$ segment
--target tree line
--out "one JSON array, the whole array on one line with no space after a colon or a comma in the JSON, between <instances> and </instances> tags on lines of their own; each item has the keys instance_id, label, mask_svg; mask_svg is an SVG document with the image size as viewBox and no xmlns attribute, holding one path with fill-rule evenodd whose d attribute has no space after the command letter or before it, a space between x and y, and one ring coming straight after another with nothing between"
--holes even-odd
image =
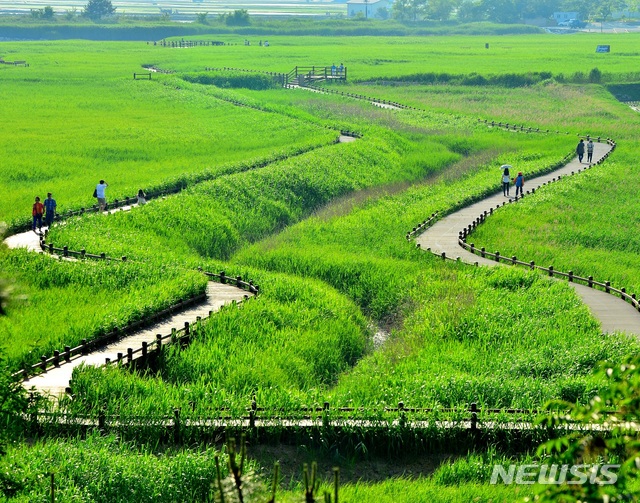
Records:
<instances>
[{"instance_id":1,"label":"tree line","mask_svg":"<svg viewBox=\"0 0 640 503\"><path fill-rule=\"evenodd\" d=\"M469 22L488 21L498 23L517 23L534 18L551 18L554 12L579 12L579 18L584 20L605 21L611 17L612 13L625 9L636 10L640 9L640 0L539 0L535 1L525 0L395 0L390 13L393 18L405 21L417 21L424 20L445 21L454 19L463 22Z\"/></svg>"}]
</instances>

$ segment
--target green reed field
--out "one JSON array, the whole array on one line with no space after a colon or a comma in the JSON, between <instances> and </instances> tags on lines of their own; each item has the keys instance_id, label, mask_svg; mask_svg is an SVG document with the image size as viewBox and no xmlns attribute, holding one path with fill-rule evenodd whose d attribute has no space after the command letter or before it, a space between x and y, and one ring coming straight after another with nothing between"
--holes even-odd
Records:
<instances>
[{"instance_id":1,"label":"green reed field","mask_svg":"<svg viewBox=\"0 0 640 503\"><path fill-rule=\"evenodd\" d=\"M422 72L480 73L547 72L568 75L598 67L610 82L627 82L637 36L616 35L615 44L594 33L572 37L545 36L358 39L272 38L270 48L245 45L174 50L145 44L3 43L6 57L30 60L30 68L0 68L0 75L18 109L27 112L29 98L39 104L41 135L28 118L9 111L17 125L3 134L13 161L1 160L0 179L13 199L0 212L4 221L27 214L33 193L57 184L58 203L74 207L89 203L94 178L110 168L110 198L142 185L160 187L181 176L188 189L124 214L84 216L54 228L50 237L56 244L132 258L127 264L67 263L15 252L2 257L2 272L16 283L16 296L0 328L13 366L73 340L95 337L103 330L162 307L185 292L202 291L203 279L193 267L249 277L261 285L262 295L239 308L224 310L205 323L189 348L169 350L153 373L84 369L74 373L74 400L62 404L69 413L118 414L122 420L148 418L140 449L134 457L101 440L81 444L90 456L102 457L105 476L90 473L74 442L50 441L48 447L16 444L4 460L7 473L19 473L26 486L15 493L24 501L47 494L37 470L58 470L74 483L68 500L83 494L89 502L133 484L139 474L132 469L142 459L150 474L156 466L143 449L158 453L160 438L153 424L179 406L185 418L215 417L223 406L241 415L254 395L260 406L292 411L303 405L364 406L372 418L385 406L464 407L475 401L482 406L538 408L550 398L587 402L603 383L591 375L599 360L617 361L638 349L638 342L623 335L605 335L569 286L517 269L486 270L444 262L414 248L404 233L435 211L445 212L498 189L497 167L507 162L528 173L549 168L574 149L577 133L617 137L621 143L611 159L591 172L554 186L494 215L477 233L476 243L501 237L499 249L540 262L553 255L555 265L637 286L636 239L623 224L636 222L637 204L625 189L638 174L632 156L637 147L633 112L597 84L567 84L557 77L527 88L452 86L367 85L366 80L399 78ZM364 102L294 90L221 89L181 81L180 73L134 82L130 75L146 64L197 73L205 66L228 66L285 71L295 65L344 62L357 83L344 89L415 105L424 111L377 110ZM429 494L438 501L510 501L525 494L512 487L487 487L484 463L468 455L458 465L444 461L429 480L346 486L345 501L392 498L417 501ZM170 461L192 480L206 479L197 465L210 466L210 453L189 452ZM477 118L514 122L572 134L523 134L485 128ZM29 182L33 167L54 158L74 166L58 178L43 174ZM170 471L153 475L165 489L159 502L187 497L174 491ZM350 144L332 144L340 128L358 130L364 137ZM58 125L70 124L79 137L75 142L50 141L70 134ZM613 54L595 55L596 43L612 43ZM69 105L46 106L51 97L67 97ZM56 466L57 448L70 463ZM257 108L231 106L231 99ZM84 110L72 97L84 96ZM233 134L218 133L221 127L233 128ZM536 234L552 237L538 244ZM149 121L153 136L143 134ZM117 112L129 112L130 123Z\"/></svg>"},{"instance_id":2,"label":"green reed field","mask_svg":"<svg viewBox=\"0 0 640 503\"><path fill-rule=\"evenodd\" d=\"M223 260L231 254L231 263L220 267L246 271L264 286L261 301L232 314L235 321L222 323L231 331L227 337L217 322L205 329L204 339L167 359L160 379L101 372L81 373L75 377L78 410L91 410L107 401L121 415L162 415L175 404L199 403L187 413L199 418L222 406L243 409L254 394L265 407L293 408L330 399L339 405L393 405L400 401L422 406L456 406L474 400L490 406L536 407L551 397L586 400L599 386L589 377L590 370L600 359L619 358L634 346L623 338L602 338L596 325L566 286L549 284L525 273L497 273L491 278L462 266L460 273L449 272L440 262L412 249L402 237L410 226L435 210L446 211L460 202L494 189L496 167L507 161L531 172L554 163L573 147L572 140L556 135L514 135L450 115L381 111L372 114L365 108L353 123L372 122L364 138L351 144L328 147L252 172L229 175L130 213L96 218L110 231L86 218L56 229L51 239L78 247L83 240L116 256L125 249L116 236L126 236L130 229L149 229L154 251L174 262L192 260L187 247L174 245L186 236L198 236L198 229L213 221L202 237L217 248L199 254ZM288 323L264 324L266 314L254 315L274 294L274 277L262 277L262 269L304 278L315 277L352 300L369 319L393 332L387 344L375 352L365 344L329 353L326 339L336 332L332 323L308 326L311 317L303 308L301 286L296 296L297 312L280 299L270 310L288 312ZM197 201L222 192L250 193L250 186L259 194L252 203L237 204L243 197L213 197L213 203L190 228L153 226L147 214L179 215ZM369 185L377 186L326 207L317 214L247 248L248 242L280 229L275 218L268 218L276 208L288 217L287 223L293 224L321 202ZM281 351L268 359L266 349L244 352L237 346L239 329L247 323L247 341L258 331ZM334 103L343 98L329 97L323 105L316 100L314 112L342 121L347 113L356 118L357 106L341 112ZM361 170L360 187L346 186L337 192L335 186L348 172L335 159L343 160L353 174ZM149 251L125 238L131 256L146 257ZM421 177L427 180L410 189L397 183ZM376 160L348 153L376 151ZM360 340L370 339L370 328L360 326ZM141 401L132 397L135 388L145 388ZM295 343L289 332L291 328L303 337ZM575 318L586 323L579 330ZM425 382L423 375L435 376Z\"/></svg>"},{"instance_id":3,"label":"green reed field","mask_svg":"<svg viewBox=\"0 0 640 503\"><path fill-rule=\"evenodd\" d=\"M93 50L77 52L87 45L87 43L24 44L35 48L24 53L6 48L4 58L23 58L31 63L29 68L4 66L0 69L5 99L0 107L4 119L0 128L0 142L4 154L0 163L0 185L6 196L0 204L0 218L5 221L28 217L35 194L44 199L48 191L53 192L61 210L94 204L91 194L96 183L103 177L110 185L108 199L134 195L139 188L150 189L180 178L186 174L212 178L221 172L240 169L257 161L293 153L300 149L329 143L337 138L337 133L281 115L234 106L202 92L192 90L185 81L183 90L156 82L132 80L133 73L143 71L140 65L154 62L131 46L94 44Z\"/></svg>"}]
</instances>

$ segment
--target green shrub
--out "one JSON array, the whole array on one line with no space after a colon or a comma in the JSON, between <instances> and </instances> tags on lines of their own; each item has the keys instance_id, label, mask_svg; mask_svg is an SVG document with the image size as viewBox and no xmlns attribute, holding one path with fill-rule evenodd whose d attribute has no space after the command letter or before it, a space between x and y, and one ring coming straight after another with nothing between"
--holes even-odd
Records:
<instances>
[{"instance_id":1,"label":"green shrub","mask_svg":"<svg viewBox=\"0 0 640 503\"><path fill-rule=\"evenodd\" d=\"M214 72L190 74L186 74L181 77L189 82L206 85L212 85L223 88L243 88L255 90L262 90L279 87L276 79L272 76L260 73L233 72L231 71L222 71L218 72Z\"/></svg>"}]
</instances>

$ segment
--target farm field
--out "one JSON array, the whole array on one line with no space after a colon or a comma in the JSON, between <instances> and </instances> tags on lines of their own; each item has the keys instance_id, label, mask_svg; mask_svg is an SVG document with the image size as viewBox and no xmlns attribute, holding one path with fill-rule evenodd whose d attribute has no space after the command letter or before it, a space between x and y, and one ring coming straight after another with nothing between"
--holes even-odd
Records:
<instances>
[{"instance_id":1,"label":"farm field","mask_svg":"<svg viewBox=\"0 0 640 503\"><path fill-rule=\"evenodd\" d=\"M422 110L384 110L362 101L295 90L220 89L182 81L180 72L197 72L207 65L288 70L301 58L343 61L350 39L278 38L270 48L236 46L178 51L144 44L10 43L0 45L12 57L30 59L31 67L0 68L0 75L18 110L26 111L34 99L44 119L37 128L18 112L0 136L11 156L0 163L0 183L11 195L0 209L0 220L24 222L33 194L53 187L61 208L86 206L98 172L110 182L109 199L132 193L138 186L162 188L182 183L186 189L127 212L71 218L53 229L48 239L59 245L130 259L125 263L63 262L16 251L1 255L2 274L14 283L16 293L0 323L0 341L12 370L44 353L160 309L185 294L203 291L204 280L195 267L251 278L262 288L258 299L213 316L186 349L170 348L152 372L84 368L73 375L73 399L61 402L68 414L117 415L122 422L148 420L131 457L116 441L95 439L81 444L112 473L116 462L125 467L118 481L97 479L112 491L101 496L81 466L87 462L76 450L78 440L48 439L49 447L16 443L2 461L10 472L23 458L20 475L27 485L16 491L16 502L45 495L46 480L36 481L39 462L68 480L65 497L100 501L137 479L132 468L140 458L149 474L159 469L146 450L158 454L165 439L153 426L179 408L184 420L243 414L254 396L260 407L294 415L306 406L361 407L360 417L387 417L384 409L402 402L410 407L466 408L472 401L482 407L538 409L550 398L587 403L605 383L592 372L603 359L615 362L638 350L638 341L623 334L602 334L598 323L567 285L518 269L487 270L438 260L405 240L406 231L436 211L445 213L498 189L500 164L508 163L527 173L553 166L574 150L578 134L612 136L620 142L614 156L602 165L501 210L473 234L477 242L562 269L606 279L631 289L640 286L635 232L637 206L632 194L611 184L612 177L628 187L637 174L635 113L597 84L548 81L526 88L368 84L421 72L427 53L440 71L464 74L483 63L479 51L463 52L480 40L465 37L379 40L360 37L347 65L354 82L343 89L413 105ZM378 500L507 501L533 494L513 486L488 486L486 475L461 465L478 461L463 454L458 469L445 459L428 471L429 480L400 480L346 485L343 501ZM554 37L505 37L490 45L504 52L486 65L483 74L514 72L544 71L574 73L595 67L594 58L580 60L579 52L595 44L595 34L566 39L562 58L546 67L521 57L534 47L547 56L560 53ZM157 475L166 501L188 497L205 501L202 465L211 467L211 452L195 448L170 456L169 468ZM596 63L608 82L632 82L627 69L635 37L619 37L625 51ZM477 119L499 120L552 130L548 133L516 133L488 127ZM152 81L132 81L130 74L146 63L177 70L175 75L154 75ZM174 492L171 471L188 472L194 495ZM52 147L60 125L72 124L78 139ZM328 455L345 464L355 444L329 446ZM341 128L359 132L362 137L351 143L333 144ZM54 468L55 448L67 453L70 464ZM35 171L37 164L71 166L52 173ZM46 106L51 96L74 105ZM139 114L134 122L120 121L120 113ZM535 445L517 445L516 451L532 453ZM387 61L366 60L365 49ZM42 65L41 76L28 74ZM96 71L107 78L95 82Z\"/></svg>"}]
</instances>

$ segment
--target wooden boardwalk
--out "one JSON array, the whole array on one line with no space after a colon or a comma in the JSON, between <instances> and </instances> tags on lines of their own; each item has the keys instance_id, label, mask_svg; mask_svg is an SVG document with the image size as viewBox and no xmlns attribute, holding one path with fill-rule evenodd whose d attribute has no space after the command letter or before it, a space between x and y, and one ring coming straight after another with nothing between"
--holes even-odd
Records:
<instances>
[{"instance_id":1,"label":"wooden boardwalk","mask_svg":"<svg viewBox=\"0 0 640 503\"><path fill-rule=\"evenodd\" d=\"M41 233L37 233L33 231L28 231L20 233L8 237L3 241L10 249L25 248L29 251L41 253L42 251L40 245L40 238L48 229L48 227L43 225L41 229ZM136 202L135 204L127 205L116 208L103 212L111 214L123 211L129 211L133 208L139 206ZM64 225L64 222L61 222L56 225Z\"/></svg>"},{"instance_id":2,"label":"wooden boardwalk","mask_svg":"<svg viewBox=\"0 0 640 503\"><path fill-rule=\"evenodd\" d=\"M235 286L209 282L207 289L207 299L200 304L176 314L165 320L117 341L86 355L80 355L71 358L70 362L62 362L59 366L24 381L23 386L27 389L35 388L38 392L56 398L65 393L66 389L69 385L74 368L82 364L98 366L104 365L107 358L114 362L118 359L118 352L126 356L128 347L135 350L141 347L144 341L150 345L156 341L156 334L166 335L171 333L172 328L179 329L184 328L185 322L194 323L198 317L205 318L212 312L218 311L221 307L234 301L239 302L243 300L247 292ZM139 358L141 354L135 353L133 359ZM170 343L170 338L162 342Z\"/></svg>"},{"instance_id":3,"label":"wooden boardwalk","mask_svg":"<svg viewBox=\"0 0 640 503\"><path fill-rule=\"evenodd\" d=\"M54 398L61 396L69 386L73 369L81 364L100 366L105 364L106 360L117 361L119 352L126 356L129 348L135 350L141 347L144 341L150 345L156 341L156 334L169 335L173 328L178 329L184 328L186 322L191 324L196 322L198 318L208 317L211 312L217 311L223 306L230 303L243 301L248 292L234 285L222 284L210 281L207 288L205 301L197 305L176 314L143 330L137 332L105 346L87 355L78 355L71 358L69 362L63 362L58 366L24 381L23 386ZM40 235L32 231L28 231L8 237L5 242L9 248L25 248L30 251L42 253L40 245ZM130 210L138 204L134 204L107 211L109 213ZM142 353L135 353L133 359L139 358ZM169 343L170 337L162 342ZM51 255L53 259L61 257ZM76 260L70 257L65 260ZM43 232L48 228L43 226Z\"/></svg>"},{"instance_id":4,"label":"wooden boardwalk","mask_svg":"<svg viewBox=\"0 0 640 503\"><path fill-rule=\"evenodd\" d=\"M510 199L500 192L449 215L438 221L415 240L424 250L428 249L439 256L444 252L448 258L459 258L463 262L488 266L499 265L496 261L473 254L458 245L459 233L484 212L493 209ZM596 318L600 321L603 332L609 333L618 332L626 332L631 334L640 335L640 314L628 303L605 292L574 283L569 283L577 292ZM580 163L576 157L564 166L548 174L527 180L525 175L525 190L538 189L545 183L551 182L555 178L571 175L587 167L587 163ZM595 143L593 159L595 163L612 149L607 143ZM501 173L496 169L496 181L500 181ZM512 199L515 192L515 186L510 188ZM512 176L519 171L514 167ZM472 242L470 237L467 241Z\"/></svg>"}]
</instances>

